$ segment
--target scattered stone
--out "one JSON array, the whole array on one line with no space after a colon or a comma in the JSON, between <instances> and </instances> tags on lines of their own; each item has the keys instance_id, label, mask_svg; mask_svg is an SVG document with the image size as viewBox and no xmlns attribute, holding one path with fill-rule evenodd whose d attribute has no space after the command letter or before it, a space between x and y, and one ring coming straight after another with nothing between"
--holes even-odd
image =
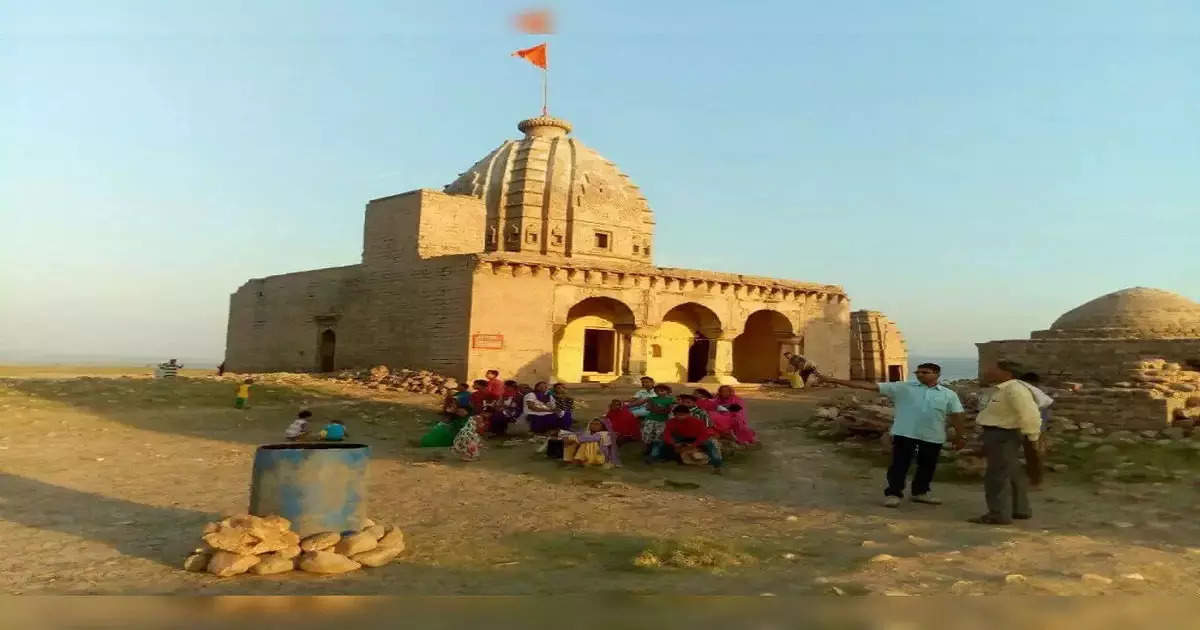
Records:
<instances>
[{"instance_id":1,"label":"scattered stone","mask_svg":"<svg viewBox=\"0 0 1200 630\"><path fill-rule=\"evenodd\" d=\"M361 564L340 554L328 551L315 551L302 554L297 566L303 571L312 573L329 574L345 573L360 568Z\"/></svg>"},{"instance_id":2,"label":"scattered stone","mask_svg":"<svg viewBox=\"0 0 1200 630\"><path fill-rule=\"evenodd\" d=\"M965 594L972 588L972 582L963 580L958 580L951 585L950 590L952 594L960 595Z\"/></svg>"},{"instance_id":3,"label":"scattered stone","mask_svg":"<svg viewBox=\"0 0 1200 630\"><path fill-rule=\"evenodd\" d=\"M921 547L925 547L934 546L939 544L932 540L912 535L909 535L907 538L909 542L913 544Z\"/></svg>"},{"instance_id":4,"label":"scattered stone","mask_svg":"<svg viewBox=\"0 0 1200 630\"><path fill-rule=\"evenodd\" d=\"M339 533L335 532L321 532L309 536L300 541L300 547L304 552L320 551L328 549L335 546L340 541L341 537Z\"/></svg>"},{"instance_id":5,"label":"scattered stone","mask_svg":"<svg viewBox=\"0 0 1200 630\"><path fill-rule=\"evenodd\" d=\"M261 560L250 569L251 572L258 575L270 575L288 572L292 571L295 567L295 563L292 557L285 557L277 553L269 553L260 556Z\"/></svg>"},{"instance_id":6,"label":"scattered stone","mask_svg":"<svg viewBox=\"0 0 1200 630\"><path fill-rule=\"evenodd\" d=\"M385 535L386 531L386 527L379 525L371 525L373 526L366 527L362 529L362 533L370 533L377 540L381 539Z\"/></svg>"},{"instance_id":7,"label":"scattered stone","mask_svg":"<svg viewBox=\"0 0 1200 630\"><path fill-rule=\"evenodd\" d=\"M1099 585L1107 585L1112 584L1113 580L1107 577L1095 574L1086 573L1081 576L1081 580L1088 583Z\"/></svg>"},{"instance_id":8,"label":"scattered stone","mask_svg":"<svg viewBox=\"0 0 1200 630\"><path fill-rule=\"evenodd\" d=\"M788 552L790 553L784 553L782 557L786 560L794 560L797 556L793 553Z\"/></svg>"},{"instance_id":9,"label":"scattered stone","mask_svg":"<svg viewBox=\"0 0 1200 630\"><path fill-rule=\"evenodd\" d=\"M830 592L838 596L843 596L846 594L845 591L837 586L830 586Z\"/></svg>"},{"instance_id":10,"label":"scattered stone","mask_svg":"<svg viewBox=\"0 0 1200 630\"><path fill-rule=\"evenodd\" d=\"M894 590L888 590L884 592L884 596L910 596L910 594L902 591Z\"/></svg>"},{"instance_id":11,"label":"scattered stone","mask_svg":"<svg viewBox=\"0 0 1200 630\"><path fill-rule=\"evenodd\" d=\"M861 542L860 546L864 548L877 548L883 546L873 540L865 540Z\"/></svg>"},{"instance_id":12,"label":"scattered stone","mask_svg":"<svg viewBox=\"0 0 1200 630\"><path fill-rule=\"evenodd\" d=\"M1027 582L1027 578L1021 574L1009 574L1005 576L1005 584L1023 584Z\"/></svg>"},{"instance_id":13,"label":"scattered stone","mask_svg":"<svg viewBox=\"0 0 1200 630\"><path fill-rule=\"evenodd\" d=\"M299 545L297 544L276 552L275 553L282 557L290 559L294 558L300 555L301 551L302 551Z\"/></svg>"},{"instance_id":14,"label":"scattered stone","mask_svg":"<svg viewBox=\"0 0 1200 630\"><path fill-rule=\"evenodd\" d=\"M274 515L263 518L263 525L273 527L281 531L290 531L291 526L291 522L282 516Z\"/></svg>"},{"instance_id":15,"label":"scattered stone","mask_svg":"<svg viewBox=\"0 0 1200 630\"><path fill-rule=\"evenodd\" d=\"M369 551L358 553L352 556L352 560L368 567L381 567L393 561L402 552L403 548L389 547L378 547Z\"/></svg>"},{"instance_id":16,"label":"scattered stone","mask_svg":"<svg viewBox=\"0 0 1200 630\"><path fill-rule=\"evenodd\" d=\"M378 546L378 538L374 536L372 532L366 532L364 531L347 536L341 539L334 547L334 551L339 554L349 557L354 555L372 550Z\"/></svg>"},{"instance_id":17,"label":"scattered stone","mask_svg":"<svg viewBox=\"0 0 1200 630\"><path fill-rule=\"evenodd\" d=\"M365 518L362 523L360 529L364 530L376 526L376 522L369 518Z\"/></svg>"},{"instance_id":18,"label":"scattered stone","mask_svg":"<svg viewBox=\"0 0 1200 630\"><path fill-rule=\"evenodd\" d=\"M398 528L392 527L388 527L384 536L378 540L378 546L380 547L405 549L405 542L403 532Z\"/></svg>"},{"instance_id":19,"label":"scattered stone","mask_svg":"<svg viewBox=\"0 0 1200 630\"><path fill-rule=\"evenodd\" d=\"M877 563L894 562L898 561L897 557L887 554L879 554L869 559L869 561L873 563Z\"/></svg>"},{"instance_id":20,"label":"scattered stone","mask_svg":"<svg viewBox=\"0 0 1200 630\"><path fill-rule=\"evenodd\" d=\"M1138 573L1129 573L1121 575L1121 578L1126 580L1135 581L1145 581L1146 579L1142 574Z\"/></svg>"},{"instance_id":21,"label":"scattered stone","mask_svg":"<svg viewBox=\"0 0 1200 630\"><path fill-rule=\"evenodd\" d=\"M205 572L213 554L207 553L193 553L185 559L183 566L186 571L193 572Z\"/></svg>"},{"instance_id":22,"label":"scattered stone","mask_svg":"<svg viewBox=\"0 0 1200 630\"><path fill-rule=\"evenodd\" d=\"M789 522L795 522L799 520L799 517L795 515L788 515L785 520Z\"/></svg>"},{"instance_id":23,"label":"scattered stone","mask_svg":"<svg viewBox=\"0 0 1200 630\"><path fill-rule=\"evenodd\" d=\"M1104 444L1095 448L1094 455L1100 457L1116 455L1119 451L1118 447L1111 444Z\"/></svg>"},{"instance_id":24,"label":"scattered stone","mask_svg":"<svg viewBox=\"0 0 1200 630\"><path fill-rule=\"evenodd\" d=\"M208 572L219 577L230 577L244 573L261 561L260 557L255 555L237 554L222 550L214 553L209 562L207 568Z\"/></svg>"},{"instance_id":25,"label":"scattered stone","mask_svg":"<svg viewBox=\"0 0 1200 630\"><path fill-rule=\"evenodd\" d=\"M1051 471L1058 473L1066 472L1069 470L1069 466L1065 464L1058 463L1056 464L1051 464L1049 467Z\"/></svg>"},{"instance_id":26,"label":"scattered stone","mask_svg":"<svg viewBox=\"0 0 1200 630\"><path fill-rule=\"evenodd\" d=\"M215 549L226 551L236 554L249 554L249 550L254 546L257 541L248 531L240 528L222 526L217 531L204 535L203 539L206 544Z\"/></svg>"},{"instance_id":27,"label":"scattered stone","mask_svg":"<svg viewBox=\"0 0 1200 630\"><path fill-rule=\"evenodd\" d=\"M1123 521L1114 521L1109 524L1115 527L1121 529L1126 529L1134 527L1134 523Z\"/></svg>"}]
</instances>

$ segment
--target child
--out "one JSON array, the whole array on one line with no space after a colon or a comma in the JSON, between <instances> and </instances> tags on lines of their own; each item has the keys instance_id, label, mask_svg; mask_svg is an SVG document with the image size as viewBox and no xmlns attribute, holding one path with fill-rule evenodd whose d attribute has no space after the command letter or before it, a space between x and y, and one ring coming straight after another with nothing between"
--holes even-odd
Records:
<instances>
[{"instance_id":1,"label":"child","mask_svg":"<svg viewBox=\"0 0 1200 630\"><path fill-rule=\"evenodd\" d=\"M690 414L704 421L705 425L709 427L714 427L713 423L707 411L698 406L698 399L696 395L690 394L681 394L678 398L679 404L689 407Z\"/></svg>"},{"instance_id":2,"label":"child","mask_svg":"<svg viewBox=\"0 0 1200 630\"><path fill-rule=\"evenodd\" d=\"M320 433L321 440L330 441L341 441L349 436L341 420L334 419Z\"/></svg>"},{"instance_id":3,"label":"child","mask_svg":"<svg viewBox=\"0 0 1200 630\"><path fill-rule=\"evenodd\" d=\"M505 436L509 424L515 422L522 414L522 395L517 382L510 380L504 382L504 390L502 396L490 418L489 425L489 433L498 436Z\"/></svg>"},{"instance_id":4,"label":"child","mask_svg":"<svg viewBox=\"0 0 1200 630\"><path fill-rule=\"evenodd\" d=\"M560 420L560 427L565 430L569 430L573 423L573 413L575 406L575 399L569 396L565 384L559 383L553 386L552 391L555 402L556 410L556 414Z\"/></svg>"},{"instance_id":5,"label":"child","mask_svg":"<svg viewBox=\"0 0 1200 630\"><path fill-rule=\"evenodd\" d=\"M605 419L598 418L591 421L585 430L567 437L562 458L564 462L573 463L580 466L598 465L608 469L619 464L619 452L616 446L615 437L611 427Z\"/></svg>"},{"instance_id":6,"label":"child","mask_svg":"<svg viewBox=\"0 0 1200 630\"><path fill-rule=\"evenodd\" d=\"M470 409L470 387L465 383L459 383L455 392L447 395L443 402L443 412L447 420L453 420L459 416L458 409Z\"/></svg>"},{"instance_id":7,"label":"child","mask_svg":"<svg viewBox=\"0 0 1200 630\"><path fill-rule=\"evenodd\" d=\"M646 400L646 405L650 411L643 420L641 430L642 440L646 445L646 463L651 463L658 458L661 451L663 432L675 401L671 393L671 389L668 385L659 384L654 387L655 397Z\"/></svg>"},{"instance_id":8,"label":"child","mask_svg":"<svg viewBox=\"0 0 1200 630\"><path fill-rule=\"evenodd\" d=\"M640 380L642 388L635 393L633 398L626 402L627 403L633 415L640 419L646 417L649 413L649 409L646 403L651 398L655 397L655 382L653 378L643 376Z\"/></svg>"},{"instance_id":9,"label":"child","mask_svg":"<svg viewBox=\"0 0 1200 630\"><path fill-rule=\"evenodd\" d=\"M609 424L616 436L618 442L637 441L641 440L641 432L638 420L632 411L620 399L613 399L606 415Z\"/></svg>"},{"instance_id":10,"label":"child","mask_svg":"<svg viewBox=\"0 0 1200 630\"><path fill-rule=\"evenodd\" d=\"M300 411L297 415L296 419L291 423L285 431L285 439L289 441L298 441L306 439L309 435L308 426L308 421L312 414L309 410L305 409Z\"/></svg>"},{"instance_id":11,"label":"child","mask_svg":"<svg viewBox=\"0 0 1200 630\"><path fill-rule=\"evenodd\" d=\"M674 408L672 418L667 422L664 430L662 443L667 446L673 448L683 462L682 456L691 448L698 448L707 454L709 462L714 468L714 474L720 474L723 463L720 452L714 439L716 432L710 427L706 426L704 422L690 413L690 408L682 404Z\"/></svg>"},{"instance_id":12,"label":"child","mask_svg":"<svg viewBox=\"0 0 1200 630\"><path fill-rule=\"evenodd\" d=\"M469 415L466 408L460 407L455 409L452 415L446 419L435 424L418 442L419 447L448 447L452 446L458 434L465 424Z\"/></svg>"},{"instance_id":13,"label":"child","mask_svg":"<svg viewBox=\"0 0 1200 630\"><path fill-rule=\"evenodd\" d=\"M253 379L247 378L238 388L235 400L235 408L241 409L246 408L250 394L250 386L253 382Z\"/></svg>"},{"instance_id":14,"label":"child","mask_svg":"<svg viewBox=\"0 0 1200 630\"><path fill-rule=\"evenodd\" d=\"M470 394L469 399L469 403L472 414L479 415L490 416L492 408L493 408L497 399L489 390L487 381L483 379L478 379L473 382L473 387L475 391Z\"/></svg>"}]
</instances>

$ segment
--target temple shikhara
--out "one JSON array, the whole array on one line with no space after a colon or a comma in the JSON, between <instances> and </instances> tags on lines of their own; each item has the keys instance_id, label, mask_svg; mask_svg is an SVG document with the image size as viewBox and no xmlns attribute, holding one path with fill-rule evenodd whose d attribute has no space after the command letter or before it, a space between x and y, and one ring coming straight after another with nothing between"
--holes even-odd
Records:
<instances>
[{"instance_id":1,"label":"temple shikhara","mask_svg":"<svg viewBox=\"0 0 1200 630\"><path fill-rule=\"evenodd\" d=\"M802 353L830 375L849 378L853 359L856 375L875 380L899 380L908 374L903 342L893 324L877 313L863 313L852 341L850 299L838 285L654 266L655 214L637 186L615 165L571 136L569 122L544 116L519 122L524 138L505 141L440 191L422 189L370 201L366 206L362 260L358 264L248 280L231 296L226 349L227 369L240 372L323 371L380 364L430 370L463 379L496 368L507 378L569 382L625 380L647 375L664 382L757 383L782 376L784 350Z\"/></svg>"}]
</instances>

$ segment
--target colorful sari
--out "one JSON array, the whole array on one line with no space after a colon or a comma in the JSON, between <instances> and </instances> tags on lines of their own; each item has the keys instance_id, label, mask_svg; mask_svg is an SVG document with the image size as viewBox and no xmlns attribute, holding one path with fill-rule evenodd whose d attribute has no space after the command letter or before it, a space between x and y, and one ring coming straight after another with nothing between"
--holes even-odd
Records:
<instances>
[{"instance_id":1,"label":"colorful sari","mask_svg":"<svg viewBox=\"0 0 1200 630\"><path fill-rule=\"evenodd\" d=\"M503 395L490 416L488 429L491 434L499 436L505 435L509 424L514 422L521 417L523 410L523 398L518 390L511 388L506 388Z\"/></svg>"},{"instance_id":2,"label":"colorful sari","mask_svg":"<svg viewBox=\"0 0 1200 630\"><path fill-rule=\"evenodd\" d=\"M608 422L617 437L618 440L637 441L641 439L641 428L637 418L633 412L626 406L622 406L619 410L609 410L605 418Z\"/></svg>"},{"instance_id":3,"label":"colorful sari","mask_svg":"<svg viewBox=\"0 0 1200 630\"><path fill-rule=\"evenodd\" d=\"M459 455L465 461L472 461L478 458L482 447L482 441L476 427L476 423L479 417L476 416L468 418L459 432L454 438L452 444L452 450Z\"/></svg>"},{"instance_id":4,"label":"colorful sari","mask_svg":"<svg viewBox=\"0 0 1200 630\"><path fill-rule=\"evenodd\" d=\"M714 427L724 436L730 436L737 444L752 444L756 442L756 433L748 426L745 404L743 400L735 394L725 398L718 396L710 400L700 401L709 404L701 406L708 411ZM741 407L736 411L727 410L732 404ZM723 408L727 411L722 411L718 408Z\"/></svg>"},{"instance_id":5,"label":"colorful sari","mask_svg":"<svg viewBox=\"0 0 1200 630\"><path fill-rule=\"evenodd\" d=\"M620 466L619 450L617 446L616 434L607 418L600 418L604 426L604 431L592 433L586 428L581 431L575 433L576 438L572 443L564 444L563 460L568 462L579 461L586 465L607 465Z\"/></svg>"}]
</instances>

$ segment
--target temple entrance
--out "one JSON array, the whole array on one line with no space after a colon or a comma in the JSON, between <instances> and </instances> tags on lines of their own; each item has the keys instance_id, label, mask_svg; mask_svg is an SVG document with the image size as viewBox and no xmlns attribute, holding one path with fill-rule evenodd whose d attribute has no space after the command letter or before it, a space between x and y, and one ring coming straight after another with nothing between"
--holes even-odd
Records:
<instances>
[{"instance_id":1,"label":"temple entrance","mask_svg":"<svg viewBox=\"0 0 1200 630\"><path fill-rule=\"evenodd\" d=\"M888 382L899 382L904 380L903 369L901 365L888 365Z\"/></svg>"},{"instance_id":2,"label":"temple entrance","mask_svg":"<svg viewBox=\"0 0 1200 630\"><path fill-rule=\"evenodd\" d=\"M750 383L762 383L780 378L783 366L782 354L784 350L792 348L793 330L791 323L783 314L772 310L760 310L751 314L747 319L742 333L733 340L733 376L741 382Z\"/></svg>"},{"instance_id":3,"label":"temple entrance","mask_svg":"<svg viewBox=\"0 0 1200 630\"><path fill-rule=\"evenodd\" d=\"M690 302L675 306L665 313L654 335L650 340L652 351L648 359L647 374L659 382L668 383L696 382L708 376L713 343L722 333L720 320L712 310L700 304Z\"/></svg>"},{"instance_id":4,"label":"temple entrance","mask_svg":"<svg viewBox=\"0 0 1200 630\"><path fill-rule=\"evenodd\" d=\"M711 345L711 341L702 334L698 333L688 352L687 382L698 382L704 378L708 373L708 369Z\"/></svg>"},{"instance_id":5,"label":"temple entrance","mask_svg":"<svg viewBox=\"0 0 1200 630\"><path fill-rule=\"evenodd\" d=\"M585 329L583 344L583 372L588 373L614 373L616 369L615 359L616 355L616 334L614 330L592 329Z\"/></svg>"},{"instance_id":6,"label":"temple entrance","mask_svg":"<svg viewBox=\"0 0 1200 630\"><path fill-rule=\"evenodd\" d=\"M629 337L635 323L633 312L627 305L615 299L606 297L593 297L582 300L569 309L565 325L555 333L554 373L557 380L568 383L590 382L607 382L618 378L627 368Z\"/></svg>"},{"instance_id":7,"label":"temple entrance","mask_svg":"<svg viewBox=\"0 0 1200 630\"><path fill-rule=\"evenodd\" d=\"M320 372L333 372L335 369L335 354L336 336L333 330L327 329L321 333L319 350Z\"/></svg>"}]
</instances>

